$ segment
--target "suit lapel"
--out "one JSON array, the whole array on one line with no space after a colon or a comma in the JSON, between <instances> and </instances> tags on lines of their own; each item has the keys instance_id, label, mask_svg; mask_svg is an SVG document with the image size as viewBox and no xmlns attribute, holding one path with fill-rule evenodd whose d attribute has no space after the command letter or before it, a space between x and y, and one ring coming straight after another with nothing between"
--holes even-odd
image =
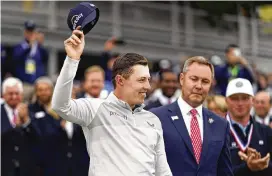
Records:
<instances>
[{"instance_id":1,"label":"suit lapel","mask_svg":"<svg viewBox=\"0 0 272 176\"><path fill-rule=\"evenodd\" d=\"M212 124L213 122L212 117L209 117L210 114L204 107L202 112L203 114L203 137L202 150L200 159L200 163L199 165L203 162L205 162L205 160L204 160L206 155L208 151L208 149L210 138L209 136L212 135Z\"/></svg>"},{"instance_id":2,"label":"suit lapel","mask_svg":"<svg viewBox=\"0 0 272 176\"><path fill-rule=\"evenodd\" d=\"M182 115L179 107L177 101L176 101L170 106L169 110L170 112L169 117L176 129L182 138L186 145L189 150L195 159L193 149L190 136L189 135L188 131L186 126ZM173 119L174 116L178 116L178 119Z\"/></svg>"},{"instance_id":3,"label":"suit lapel","mask_svg":"<svg viewBox=\"0 0 272 176\"><path fill-rule=\"evenodd\" d=\"M13 128L11 124L10 123L8 116L8 115L5 108L4 109L4 104L2 104L1 107L1 132L5 131L5 130Z\"/></svg>"}]
</instances>

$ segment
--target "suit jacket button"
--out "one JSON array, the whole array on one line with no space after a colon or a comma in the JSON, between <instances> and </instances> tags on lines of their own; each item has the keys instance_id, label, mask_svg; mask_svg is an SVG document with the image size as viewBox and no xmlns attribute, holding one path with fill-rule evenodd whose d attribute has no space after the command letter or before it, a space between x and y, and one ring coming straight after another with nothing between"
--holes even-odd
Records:
<instances>
[{"instance_id":1,"label":"suit jacket button","mask_svg":"<svg viewBox=\"0 0 272 176\"><path fill-rule=\"evenodd\" d=\"M14 146L14 151L19 151L19 147L18 146Z\"/></svg>"},{"instance_id":2,"label":"suit jacket button","mask_svg":"<svg viewBox=\"0 0 272 176\"><path fill-rule=\"evenodd\" d=\"M71 158L72 157L72 153L70 152L68 152L67 155L68 158Z\"/></svg>"}]
</instances>

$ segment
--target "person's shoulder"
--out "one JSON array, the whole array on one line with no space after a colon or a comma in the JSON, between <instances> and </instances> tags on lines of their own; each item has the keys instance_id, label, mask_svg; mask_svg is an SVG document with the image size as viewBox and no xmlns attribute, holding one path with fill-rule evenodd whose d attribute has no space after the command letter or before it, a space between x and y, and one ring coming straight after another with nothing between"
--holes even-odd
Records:
<instances>
[{"instance_id":1,"label":"person's shoulder","mask_svg":"<svg viewBox=\"0 0 272 176\"><path fill-rule=\"evenodd\" d=\"M6 103L3 103L5 102L1 103L1 109L4 109L4 104Z\"/></svg>"},{"instance_id":2,"label":"person's shoulder","mask_svg":"<svg viewBox=\"0 0 272 176\"><path fill-rule=\"evenodd\" d=\"M160 107L161 105L160 101L158 100L152 100L154 101L151 100L145 107L144 109L149 110L153 108Z\"/></svg>"},{"instance_id":3,"label":"person's shoulder","mask_svg":"<svg viewBox=\"0 0 272 176\"><path fill-rule=\"evenodd\" d=\"M85 98L80 98L76 100L83 101L84 103L84 101L88 103L86 104L88 104L95 109L98 109L101 105L102 104L105 102L105 99L99 98L87 98L83 97Z\"/></svg>"},{"instance_id":4,"label":"person's shoulder","mask_svg":"<svg viewBox=\"0 0 272 176\"><path fill-rule=\"evenodd\" d=\"M14 49L20 47L25 48L29 48L29 44L25 41L27 40L23 40L13 46Z\"/></svg>"},{"instance_id":5,"label":"person's shoulder","mask_svg":"<svg viewBox=\"0 0 272 176\"><path fill-rule=\"evenodd\" d=\"M149 111L156 114L159 113L165 112L166 111L172 106L174 105L172 104L168 104L170 105L165 105L157 107L151 108Z\"/></svg>"},{"instance_id":6,"label":"person's shoulder","mask_svg":"<svg viewBox=\"0 0 272 176\"><path fill-rule=\"evenodd\" d=\"M158 116L152 112L151 112L147 110L143 109L142 112L143 114L144 112L147 121L151 121L154 125L155 123L155 126L159 129L161 129L161 122Z\"/></svg>"},{"instance_id":7,"label":"person's shoulder","mask_svg":"<svg viewBox=\"0 0 272 176\"><path fill-rule=\"evenodd\" d=\"M100 98L79 98L85 100L86 100L92 103L95 103L100 104L106 101L104 100L106 99Z\"/></svg>"},{"instance_id":8,"label":"person's shoulder","mask_svg":"<svg viewBox=\"0 0 272 176\"><path fill-rule=\"evenodd\" d=\"M255 121L254 123L254 127L260 130L258 131L262 133L268 135L272 137L272 131L271 127L257 122Z\"/></svg>"},{"instance_id":9,"label":"person's shoulder","mask_svg":"<svg viewBox=\"0 0 272 176\"><path fill-rule=\"evenodd\" d=\"M213 67L218 70L225 69L228 67L227 63L222 63L224 64L216 65Z\"/></svg>"}]
</instances>

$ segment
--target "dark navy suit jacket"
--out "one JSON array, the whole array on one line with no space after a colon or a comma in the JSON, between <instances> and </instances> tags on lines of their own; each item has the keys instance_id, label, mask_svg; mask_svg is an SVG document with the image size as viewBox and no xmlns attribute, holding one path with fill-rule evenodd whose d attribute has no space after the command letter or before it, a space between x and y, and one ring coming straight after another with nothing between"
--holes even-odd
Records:
<instances>
[{"instance_id":1,"label":"dark navy suit jacket","mask_svg":"<svg viewBox=\"0 0 272 176\"><path fill-rule=\"evenodd\" d=\"M73 135L71 139L67 136L66 131L60 126L61 120L54 119L51 115L47 113L43 106L37 102L30 105L29 110L35 120L37 125L41 131L41 135L40 137L42 140L38 149L39 153L39 163L41 166L41 172L43 176L57 176L61 175L66 176L88 176L89 161L89 157L87 151L85 139L82 129L79 125L73 124ZM43 114L43 117L37 118L39 114Z\"/></svg>"},{"instance_id":2,"label":"dark navy suit jacket","mask_svg":"<svg viewBox=\"0 0 272 176\"><path fill-rule=\"evenodd\" d=\"M38 173L38 165L36 164L37 158L35 154L34 149L39 143L39 131L34 125L33 121L26 127L19 127L13 128L10 123L4 104L2 104L1 107L1 161L2 159L1 166L1 175L6 176L36 176Z\"/></svg>"},{"instance_id":3,"label":"dark navy suit jacket","mask_svg":"<svg viewBox=\"0 0 272 176\"><path fill-rule=\"evenodd\" d=\"M203 109L203 133L204 131L203 139L203 143L201 155L200 162L201 163L197 164L193 151L191 140L184 121L179 107L177 101L172 104L149 110L159 117L162 125L165 147L167 158L168 163L173 174L173 176L219 176L233 176L232 167L230 158L229 143L229 127L227 121L204 108ZM175 118L171 117L178 116Z\"/></svg>"}]
</instances>

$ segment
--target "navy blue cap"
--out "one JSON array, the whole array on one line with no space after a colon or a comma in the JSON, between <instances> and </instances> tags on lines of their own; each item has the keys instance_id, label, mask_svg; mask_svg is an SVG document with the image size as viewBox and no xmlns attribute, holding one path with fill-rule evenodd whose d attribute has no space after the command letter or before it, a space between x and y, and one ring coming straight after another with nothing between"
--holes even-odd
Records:
<instances>
[{"instance_id":1,"label":"navy blue cap","mask_svg":"<svg viewBox=\"0 0 272 176\"><path fill-rule=\"evenodd\" d=\"M25 21L24 26L26 30L33 31L35 30L36 26L35 22L31 20L27 20L29 21Z\"/></svg>"},{"instance_id":2,"label":"navy blue cap","mask_svg":"<svg viewBox=\"0 0 272 176\"><path fill-rule=\"evenodd\" d=\"M76 7L71 9L68 15L67 22L67 23L69 27L72 31L76 29L78 27L76 26L81 26L81 30L82 30L84 34L87 34L96 24L99 18L99 9L93 4L89 2L81 2L81 3L76 6Z\"/></svg>"}]
</instances>

